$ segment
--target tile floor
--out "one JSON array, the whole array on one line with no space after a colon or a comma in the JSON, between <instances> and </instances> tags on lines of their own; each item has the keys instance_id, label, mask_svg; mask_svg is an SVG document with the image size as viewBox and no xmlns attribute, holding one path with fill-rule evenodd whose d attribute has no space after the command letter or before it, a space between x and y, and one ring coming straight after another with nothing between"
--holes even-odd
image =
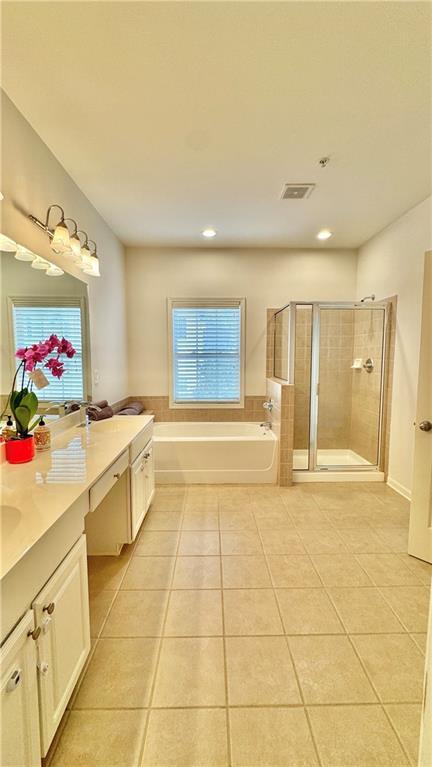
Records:
<instances>
[{"instance_id":1,"label":"tile floor","mask_svg":"<svg viewBox=\"0 0 432 767\"><path fill-rule=\"evenodd\" d=\"M315 767L399 767L416 764L422 691L425 638L431 567L406 555L408 503L383 484L300 484L294 488L201 486L159 488L135 545L125 548L120 558L89 558L89 579L93 644L88 666L71 700L48 761L52 767Z\"/></svg>"}]
</instances>

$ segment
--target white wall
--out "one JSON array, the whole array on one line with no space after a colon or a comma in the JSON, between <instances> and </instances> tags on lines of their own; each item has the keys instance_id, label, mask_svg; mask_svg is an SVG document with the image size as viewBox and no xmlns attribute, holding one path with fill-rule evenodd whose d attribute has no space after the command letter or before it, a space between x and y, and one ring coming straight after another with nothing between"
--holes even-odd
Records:
<instances>
[{"instance_id":1,"label":"white wall","mask_svg":"<svg viewBox=\"0 0 432 767\"><path fill-rule=\"evenodd\" d=\"M168 395L167 326L166 299L181 297L246 297L246 395L260 395L266 392L265 375L266 309L283 305L290 300L355 300L356 256L354 251L317 250L313 251L261 250L174 249L126 248L126 263L130 388L131 395Z\"/></svg>"},{"instance_id":2,"label":"white wall","mask_svg":"<svg viewBox=\"0 0 432 767\"><path fill-rule=\"evenodd\" d=\"M89 286L89 308L91 355L93 372L98 371L99 383L93 382L93 398L98 399L103 397L113 401L120 399L128 394L124 254L122 245L99 214L65 170L6 95L2 93L2 170L1 191L5 198L0 204L1 227L0 231L16 241L82 279L82 273L59 256L55 256L50 249L46 235L29 222L27 216L30 212L43 221L49 204L57 203L64 207L66 215L76 219L80 228L88 232L90 238L97 242L101 265L101 278L84 278Z\"/></svg>"},{"instance_id":3,"label":"white wall","mask_svg":"<svg viewBox=\"0 0 432 767\"><path fill-rule=\"evenodd\" d=\"M358 256L357 285L357 299L373 292L380 298L392 295L398 295L393 397L389 462L389 480L408 495L411 489L414 447L414 432L413 423L416 412L416 399L419 362L421 308L424 261L424 252L432 248L431 221L431 197L409 211L361 247Z\"/></svg>"}]
</instances>

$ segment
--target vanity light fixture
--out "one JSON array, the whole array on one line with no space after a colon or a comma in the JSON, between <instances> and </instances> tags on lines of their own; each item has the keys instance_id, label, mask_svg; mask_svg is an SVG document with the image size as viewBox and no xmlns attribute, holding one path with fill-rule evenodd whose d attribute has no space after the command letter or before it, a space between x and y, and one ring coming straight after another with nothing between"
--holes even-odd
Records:
<instances>
[{"instance_id":1,"label":"vanity light fixture","mask_svg":"<svg viewBox=\"0 0 432 767\"><path fill-rule=\"evenodd\" d=\"M44 223L31 214L28 217L33 223L45 232L51 241L50 245L53 251L75 262L77 266L91 276L100 276L99 263L96 253L97 247L95 241L90 240L94 245L94 250L90 252L88 234L78 229L78 224L74 219L65 217L63 208L57 204L49 205ZM60 211L60 219L54 229L50 227L49 222L51 211L56 208ZM72 222L74 229L72 233L69 230L67 222ZM80 239L80 234L84 235L85 239L84 244ZM38 261L38 265L31 264L36 268L43 268ZM57 276L57 273L50 272L50 276Z\"/></svg>"},{"instance_id":2,"label":"vanity light fixture","mask_svg":"<svg viewBox=\"0 0 432 767\"><path fill-rule=\"evenodd\" d=\"M316 238L323 241L328 239L332 237L333 236L333 232L332 232L328 229L321 229L316 236Z\"/></svg>"},{"instance_id":3,"label":"vanity light fixture","mask_svg":"<svg viewBox=\"0 0 432 767\"><path fill-rule=\"evenodd\" d=\"M36 255L34 254L26 248L22 246L18 245L15 255L15 259L26 262L31 262L36 259Z\"/></svg>"},{"instance_id":4,"label":"vanity light fixture","mask_svg":"<svg viewBox=\"0 0 432 767\"><path fill-rule=\"evenodd\" d=\"M36 257L31 264L31 267L38 270L48 270L50 266L51 266L49 262L45 260L38 256L36 256Z\"/></svg>"},{"instance_id":5,"label":"vanity light fixture","mask_svg":"<svg viewBox=\"0 0 432 767\"><path fill-rule=\"evenodd\" d=\"M4 252L8 252L15 253L17 249L17 246L15 242L8 237L2 234L0 234L0 251Z\"/></svg>"},{"instance_id":6,"label":"vanity light fixture","mask_svg":"<svg viewBox=\"0 0 432 767\"><path fill-rule=\"evenodd\" d=\"M48 270L47 268L46 275L49 276L55 277L57 276L61 276L65 273L64 272L61 268L55 265L51 264L50 264Z\"/></svg>"},{"instance_id":7,"label":"vanity light fixture","mask_svg":"<svg viewBox=\"0 0 432 767\"><path fill-rule=\"evenodd\" d=\"M202 236L209 239L215 237L217 233L215 229L210 227L205 229L201 232Z\"/></svg>"}]
</instances>

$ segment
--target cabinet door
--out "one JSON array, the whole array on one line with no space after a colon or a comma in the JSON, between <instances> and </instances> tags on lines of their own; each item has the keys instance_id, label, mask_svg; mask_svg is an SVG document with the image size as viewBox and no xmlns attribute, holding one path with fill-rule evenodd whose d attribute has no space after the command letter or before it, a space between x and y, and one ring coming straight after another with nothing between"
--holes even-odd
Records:
<instances>
[{"instance_id":1,"label":"cabinet door","mask_svg":"<svg viewBox=\"0 0 432 767\"><path fill-rule=\"evenodd\" d=\"M34 619L32 611L28 611L4 645L0 651L1 679L1 730L0 763L2 767L39 767L41 756L40 752L37 677L37 661L36 644L31 634L34 628Z\"/></svg>"},{"instance_id":2,"label":"cabinet door","mask_svg":"<svg viewBox=\"0 0 432 767\"><path fill-rule=\"evenodd\" d=\"M86 545L84 534L75 545L35 600L33 606L37 626L42 629L38 641L38 674L42 754L45 756L89 652L90 647L89 614Z\"/></svg>"},{"instance_id":3,"label":"cabinet door","mask_svg":"<svg viewBox=\"0 0 432 767\"><path fill-rule=\"evenodd\" d=\"M134 541L144 518L146 511L144 464L144 449L135 460L131 466L131 517L132 539Z\"/></svg>"},{"instance_id":4,"label":"cabinet door","mask_svg":"<svg viewBox=\"0 0 432 767\"><path fill-rule=\"evenodd\" d=\"M152 441L146 447L144 451L144 470L146 509L147 512L153 498L155 489L154 472L153 452Z\"/></svg>"}]
</instances>

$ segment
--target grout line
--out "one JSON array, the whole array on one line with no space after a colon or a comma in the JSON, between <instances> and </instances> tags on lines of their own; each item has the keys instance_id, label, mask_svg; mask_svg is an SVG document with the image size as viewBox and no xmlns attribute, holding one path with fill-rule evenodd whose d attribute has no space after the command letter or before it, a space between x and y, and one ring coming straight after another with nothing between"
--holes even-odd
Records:
<instances>
[{"instance_id":1,"label":"grout line","mask_svg":"<svg viewBox=\"0 0 432 767\"><path fill-rule=\"evenodd\" d=\"M227 657L226 638L225 619L224 596L224 580L222 564L222 538L221 531L219 528L219 547L220 553L219 560L221 595L222 623L222 627L223 639L222 637L223 647L224 673L225 699L226 704L225 709L226 732L227 746L227 759L229 767L232 765L232 749L230 723L229 708L228 680ZM220 524L220 512L218 508L218 519Z\"/></svg>"}]
</instances>

